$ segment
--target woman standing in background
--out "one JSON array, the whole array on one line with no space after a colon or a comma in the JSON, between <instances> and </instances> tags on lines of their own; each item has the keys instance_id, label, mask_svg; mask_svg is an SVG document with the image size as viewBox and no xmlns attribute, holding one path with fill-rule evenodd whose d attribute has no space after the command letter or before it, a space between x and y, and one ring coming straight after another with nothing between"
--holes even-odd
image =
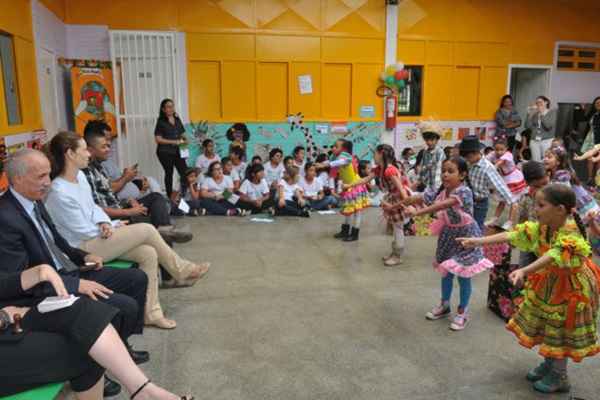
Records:
<instances>
[{"instance_id":1,"label":"woman standing in background","mask_svg":"<svg viewBox=\"0 0 600 400\"><path fill-rule=\"evenodd\" d=\"M159 115L155 129L155 140L157 144L157 156L165 172L165 188L168 196L170 199L173 191L173 170L176 168L181 180L180 190L184 191L186 187L185 176L187 168L185 157L182 156L180 146L186 144L185 129L180 118L176 113L173 101L169 98L161 100Z\"/></svg>"},{"instance_id":2,"label":"woman standing in background","mask_svg":"<svg viewBox=\"0 0 600 400\"><path fill-rule=\"evenodd\" d=\"M541 162L546 151L551 147L552 141L555 137L555 126L557 113L555 109L550 109L550 100L544 96L538 96L533 104L528 107L528 113L525 124L525 128L531 129L531 137L529 145L531 153L531 160Z\"/></svg>"},{"instance_id":3,"label":"woman standing in background","mask_svg":"<svg viewBox=\"0 0 600 400\"><path fill-rule=\"evenodd\" d=\"M514 103L511 95L506 95L501 98L500 107L495 114L496 132L495 136L498 137L504 136L506 138L509 151L513 151L516 143L515 136L516 138L517 128L521 126L521 118L518 113L514 108Z\"/></svg>"}]
</instances>

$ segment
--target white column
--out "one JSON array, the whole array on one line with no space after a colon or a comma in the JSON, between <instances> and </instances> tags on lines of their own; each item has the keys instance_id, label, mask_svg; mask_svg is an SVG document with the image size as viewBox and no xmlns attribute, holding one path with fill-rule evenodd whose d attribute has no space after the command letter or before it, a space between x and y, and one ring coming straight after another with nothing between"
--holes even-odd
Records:
<instances>
[{"instance_id":1,"label":"white column","mask_svg":"<svg viewBox=\"0 0 600 400\"><path fill-rule=\"evenodd\" d=\"M396 63L397 59L397 46L398 24L398 5L386 5L386 31L385 54L385 66Z\"/></svg>"}]
</instances>

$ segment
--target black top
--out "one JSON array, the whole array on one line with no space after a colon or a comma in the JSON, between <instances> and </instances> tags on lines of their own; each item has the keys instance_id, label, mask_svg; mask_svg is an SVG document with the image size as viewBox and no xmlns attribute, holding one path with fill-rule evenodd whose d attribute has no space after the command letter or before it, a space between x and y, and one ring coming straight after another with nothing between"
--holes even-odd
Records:
<instances>
[{"instance_id":1,"label":"black top","mask_svg":"<svg viewBox=\"0 0 600 400\"><path fill-rule=\"evenodd\" d=\"M168 119L159 118L156 125L154 134L168 140L177 140L182 139L185 129L179 117L175 116L175 125L171 124ZM172 152L179 148L177 145L167 144L159 144L157 150L160 151L166 150Z\"/></svg>"}]
</instances>

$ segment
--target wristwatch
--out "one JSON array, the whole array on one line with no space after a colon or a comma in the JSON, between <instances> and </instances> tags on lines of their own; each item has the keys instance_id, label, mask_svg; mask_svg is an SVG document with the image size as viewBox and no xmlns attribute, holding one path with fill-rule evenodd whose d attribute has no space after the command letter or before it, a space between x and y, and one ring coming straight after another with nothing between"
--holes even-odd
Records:
<instances>
[{"instance_id":1,"label":"wristwatch","mask_svg":"<svg viewBox=\"0 0 600 400\"><path fill-rule=\"evenodd\" d=\"M0 309L0 331L5 330L11 325L11 320L9 314L5 311Z\"/></svg>"}]
</instances>

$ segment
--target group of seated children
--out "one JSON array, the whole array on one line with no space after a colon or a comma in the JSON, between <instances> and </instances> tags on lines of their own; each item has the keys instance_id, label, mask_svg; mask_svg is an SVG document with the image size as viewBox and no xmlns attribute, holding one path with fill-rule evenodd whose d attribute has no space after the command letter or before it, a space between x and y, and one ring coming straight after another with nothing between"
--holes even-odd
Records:
<instances>
[{"instance_id":1,"label":"group of seated children","mask_svg":"<svg viewBox=\"0 0 600 400\"><path fill-rule=\"evenodd\" d=\"M195 216L202 215L245 216L251 214L268 213L272 215L279 215L309 217L311 210L323 211L337 207L339 198L335 185L335 180L329 176L329 168L317 169L315 163L304 160L304 148L299 146L294 149L293 156L283 157L283 151L276 147L269 152L269 160L263 164L261 156L254 156L249 165L244 162L245 150L238 146L232 146L228 157L221 158L216 154L213 140L207 139L202 142L202 152L197 159L195 167L188 170L186 174L187 187L185 191L184 199L190 207L189 215ZM327 159L327 154L320 154L315 161L318 163Z\"/></svg>"}]
</instances>

